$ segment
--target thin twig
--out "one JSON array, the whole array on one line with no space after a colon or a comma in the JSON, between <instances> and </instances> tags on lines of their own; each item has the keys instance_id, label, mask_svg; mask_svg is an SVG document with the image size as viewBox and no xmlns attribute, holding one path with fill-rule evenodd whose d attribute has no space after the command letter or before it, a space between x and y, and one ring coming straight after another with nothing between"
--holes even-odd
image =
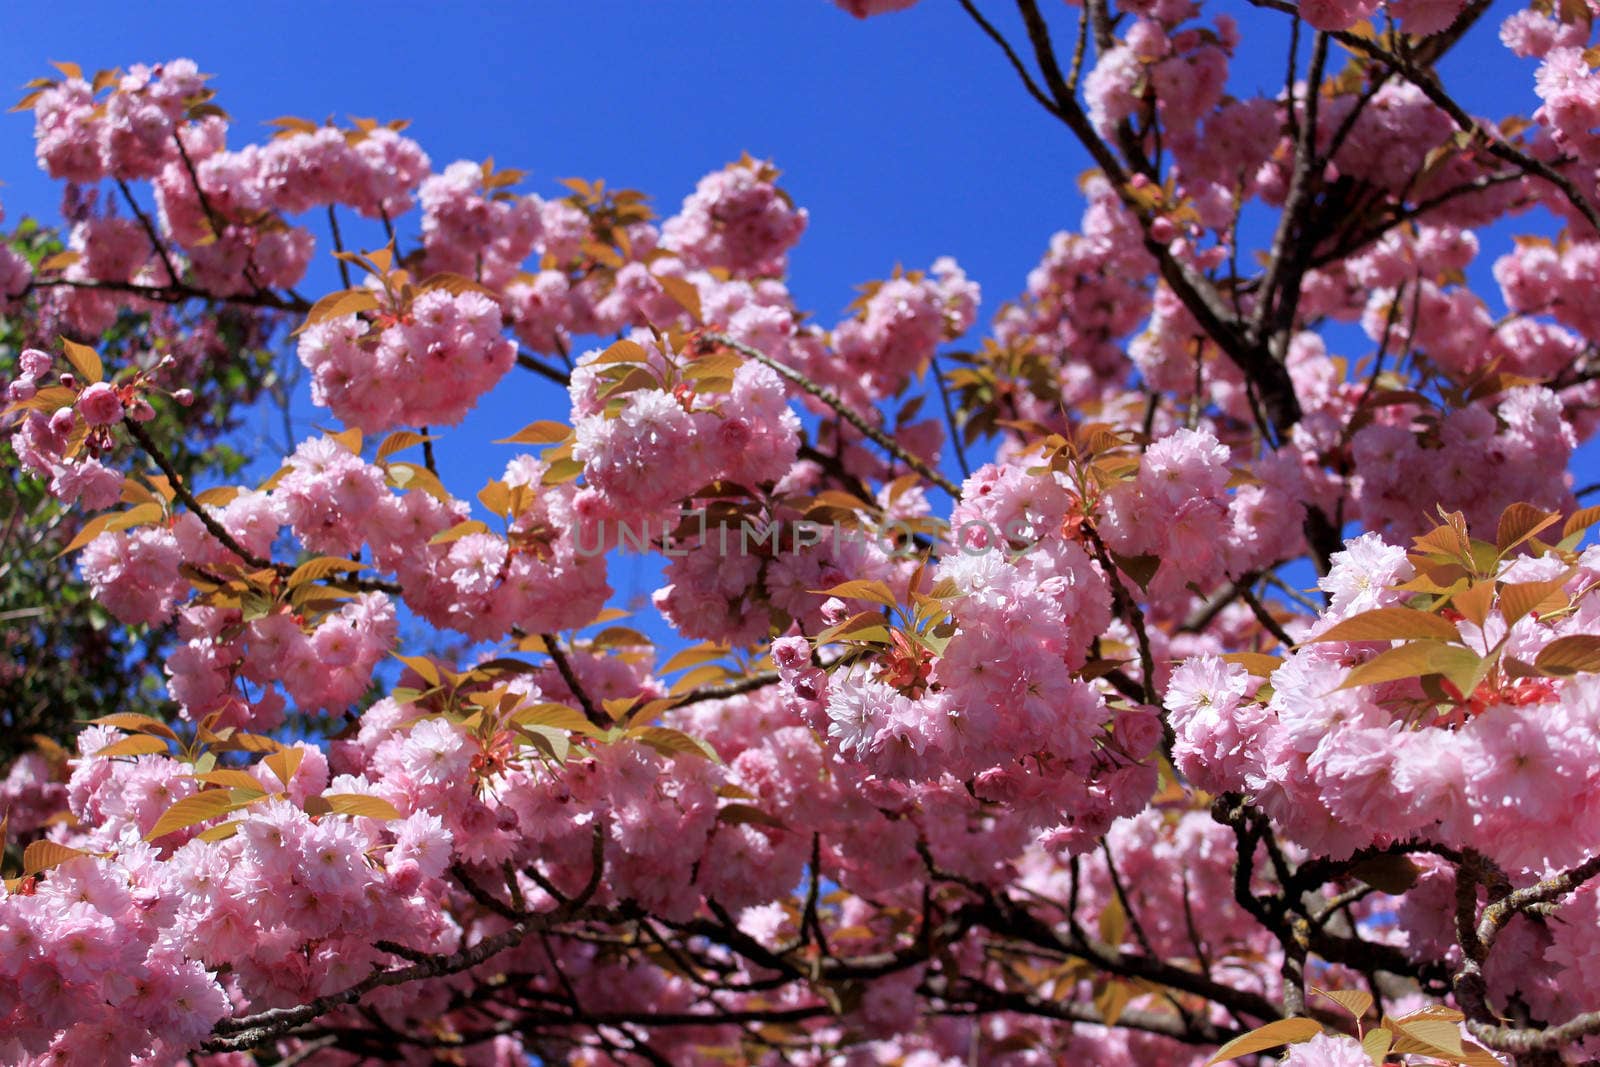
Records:
<instances>
[{"instance_id":1,"label":"thin twig","mask_svg":"<svg viewBox=\"0 0 1600 1067\"><path fill-rule=\"evenodd\" d=\"M167 283L176 285L179 281L179 276L170 257L167 249L152 221L137 202L126 182L119 178L116 183L124 198L138 220L152 244L154 251L158 254L167 273Z\"/></svg>"},{"instance_id":2,"label":"thin twig","mask_svg":"<svg viewBox=\"0 0 1600 1067\"><path fill-rule=\"evenodd\" d=\"M879 429L873 426L862 416L847 405L835 394L800 372L768 356L759 350L724 334L710 333L703 336L707 341L729 348L768 367L826 405L859 432L956 500L960 500L961 492L959 486Z\"/></svg>"}]
</instances>

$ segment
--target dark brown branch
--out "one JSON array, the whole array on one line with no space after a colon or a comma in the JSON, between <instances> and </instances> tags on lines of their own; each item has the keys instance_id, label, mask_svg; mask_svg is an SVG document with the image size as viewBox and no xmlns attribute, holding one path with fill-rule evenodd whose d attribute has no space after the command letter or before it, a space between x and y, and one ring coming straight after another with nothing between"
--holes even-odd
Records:
<instances>
[{"instance_id":1,"label":"dark brown branch","mask_svg":"<svg viewBox=\"0 0 1600 1067\"><path fill-rule=\"evenodd\" d=\"M611 717L595 705L579 681L555 634L546 633L539 635L545 646L545 650L552 660L563 680L580 704L586 716L594 725L604 728L609 727L612 723Z\"/></svg>"}]
</instances>

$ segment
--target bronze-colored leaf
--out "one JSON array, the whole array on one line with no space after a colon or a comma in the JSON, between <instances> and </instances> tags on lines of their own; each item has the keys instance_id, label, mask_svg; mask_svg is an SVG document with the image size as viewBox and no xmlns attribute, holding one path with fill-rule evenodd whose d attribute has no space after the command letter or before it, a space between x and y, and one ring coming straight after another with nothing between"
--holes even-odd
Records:
<instances>
[{"instance_id":1,"label":"bronze-colored leaf","mask_svg":"<svg viewBox=\"0 0 1600 1067\"><path fill-rule=\"evenodd\" d=\"M386 820L398 819L402 817L398 809L390 802L378 797L361 794L325 794L321 799L325 801L333 813L354 816L360 816Z\"/></svg>"},{"instance_id":2,"label":"bronze-colored leaf","mask_svg":"<svg viewBox=\"0 0 1600 1067\"><path fill-rule=\"evenodd\" d=\"M1600 636L1581 634L1557 638L1541 650L1534 661L1534 667L1548 675L1563 676L1600 671Z\"/></svg>"},{"instance_id":3,"label":"bronze-colored leaf","mask_svg":"<svg viewBox=\"0 0 1600 1067\"><path fill-rule=\"evenodd\" d=\"M1525 502L1518 502L1510 505L1502 512L1497 526L1496 547L1502 556L1528 539L1536 535L1560 519L1559 513L1545 510Z\"/></svg>"},{"instance_id":4,"label":"bronze-colored leaf","mask_svg":"<svg viewBox=\"0 0 1600 1067\"><path fill-rule=\"evenodd\" d=\"M657 275L656 280L666 294L686 311L697 326L703 322L703 313L701 297L698 288L691 282L682 278Z\"/></svg>"},{"instance_id":5,"label":"bronze-colored leaf","mask_svg":"<svg viewBox=\"0 0 1600 1067\"><path fill-rule=\"evenodd\" d=\"M1223 1045L1206 1063L1206 1067L1253 1053L1260 1052L1283 1045L1309 1040L1322 1032L1322 1026L1313 1020L1305 1018L1290 1018L1275 1021L1255 1029Z\"/></svg>"},{"instance_id":6,"label":"bronze-colored leaf","mask_svg":"<svg viewBox=\"0 0 1600 1067\"><path fill-rule=\"evenodd\" d=\"M572 433L572 428L564 423L548 420L540 420L529 424L511 436L503 439L496 439L495 444L526 444L541 445L557 443L566 440Z\"/></svg>"},{"instance_id":7,"label":"bronze-colored leaf","mask_svg":"<svg viewBox=\"0 0 1600 1067\"><path fill-rule=\"evenodd\" d=\"M39 840L29 844L23 852L23 868L25 876L32 876L55 867L67 861L91 853L47 840Z\"/></svg>"},{"instance_id":8,"label":"bronze-colored leaf","mask_svg":"<svg viewBox=\"0 0 1600 1067\"><path fill-rule=\"evenodd\" d=\"M1342 621L1305 643L1336 641L1370 641L1420 639L1455 641L1460 638L1454 624L1438 615L1406 607L1382 607L1363 612Z\"/></svg>"},{"instance_id":9,"label":"bronze-colored leaf","mask_svg":"<svg viewBox=\"0 0 1600 1067\"><path fill-rule=\"evenodd\" d=\"M229 789L209 789L182 799L173 804L156 822L145 836L145 841L154 841L165 835L230 812L238 805L234 795Z\"/></svg>"},{"instance_id":10,"label":"bronze-colored leaf","mask_svg":"<svg viewBox=\"0 0 1600 1067\"><path fill-rule=\"evenodd\" d=\"M104 377L104 369L99 355L91 347L63 338L61 340L66 357L80 378L87 384L99 383Z\"/></svg>"},{"instance_id":11,"label":"bronze-colored leaf","mask_svg":"<svg viewBox=\"0 0 1600 1067\"><path fill-rule=\"evenodd\" d=\"M96 751L93 755L100 758L108 758L118 756L132 756L158 754L166 754L170 751L166 740L146 734L140 734L135 736L119 740Z\"/></svg>"}]
</instances>

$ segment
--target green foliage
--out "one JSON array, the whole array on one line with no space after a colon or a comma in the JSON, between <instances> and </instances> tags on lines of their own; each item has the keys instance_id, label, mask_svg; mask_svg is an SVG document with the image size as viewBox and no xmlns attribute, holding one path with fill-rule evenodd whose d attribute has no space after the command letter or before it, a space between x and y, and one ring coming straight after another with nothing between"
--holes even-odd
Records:
<instances>
[{"instance_id":1,"label":"green foliage","mask_svg":"<svg viewBox=\"0 0 1600 1067\"><path fill-rule=\"evenodd\" d=\"M166 702L159 681L173 628L124 627L91 599L70 558L58 556L88 517L51 499L44 480L24 471L10 445L10 425L0 428L0 667L0 773L18 755L39 745L38 737L68 744L83 721L118 712L157 714ZM136 314L125 312L102 337L77 337L103 354L109 372L137 364L149 366L181 346L183 379L170 384L193 389L196 401L187 409L171 401L158 405L158 417L145 426L184 477L199 483L233 476L247 461L226 439L253 405L275 386L270 340L273 324L253 315L212 310L187 319L165 308ZM59 352L59 338L42 332L57 317L42 313L33 297L0 317L0 386L12 380L21 350L31 346ZM28 219L19 224L9 243L36 264L64 248L60 235Z\"/></svg>"}]
</instances>

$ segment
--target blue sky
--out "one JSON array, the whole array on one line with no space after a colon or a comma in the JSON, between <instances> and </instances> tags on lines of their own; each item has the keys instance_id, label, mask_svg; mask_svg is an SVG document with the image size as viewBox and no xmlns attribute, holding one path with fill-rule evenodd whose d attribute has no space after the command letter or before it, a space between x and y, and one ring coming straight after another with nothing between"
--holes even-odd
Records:
<instances>
[{"instance_id":1,"label":"blue sky","mask_svg":"<svg viewBox=\"0 0 1600 1067\"><path fill-rule=\"evenodd\" d=\"M590 2L533 4L91 3L8 5L0 15L0 67L15 85L51 72L47 60L73 60L90 69L187 56L216 77L212 83L235 122L231 145L266 135L262 123L278 115L405 117L438 169L457 159L483 159L530 172L522 190L558 196L555 178L581 175L647 191L661 215L671 214L699 177L746 152L775 160L795 201L811 210L811 227L792 257L791 287L800 305L831 325L863 281L952 254L984 288L984 319L1019 289L1055 230L1076 227L1082 207L1076 180L1089 164L1068 133L1029 101L1004 60L951 0L925 0L910 12L859 22L821 0ZM448 484L468 497L506 458L476 444L540 417L562 417L561 396L529 375L439 445ZM1444 71L1468 108L1494 117L1533 107L1532 64L1514 60L1494 39L1493 27L1517 6L1501 3ZM11 223L25 214L52 217L60 191L33 163L29 116L0 115L0 197ZM1285 20L1232 1L1206 9L1234 13L1247 32L1230 86L1237 96L1281 87ZM613 583L625 599L655 585L648 561L614 564ZM302 291L314 293L338 286L329 259L323 256ZM1017 38L1010 5L987 0L979 5ZM1076 11L1048 4L1064 43L1071 40ZM1484 286L1497 247L1488 241L1473 278ZM347 242L382 242L349 219Z\"/></svg>"}]
</instances>

